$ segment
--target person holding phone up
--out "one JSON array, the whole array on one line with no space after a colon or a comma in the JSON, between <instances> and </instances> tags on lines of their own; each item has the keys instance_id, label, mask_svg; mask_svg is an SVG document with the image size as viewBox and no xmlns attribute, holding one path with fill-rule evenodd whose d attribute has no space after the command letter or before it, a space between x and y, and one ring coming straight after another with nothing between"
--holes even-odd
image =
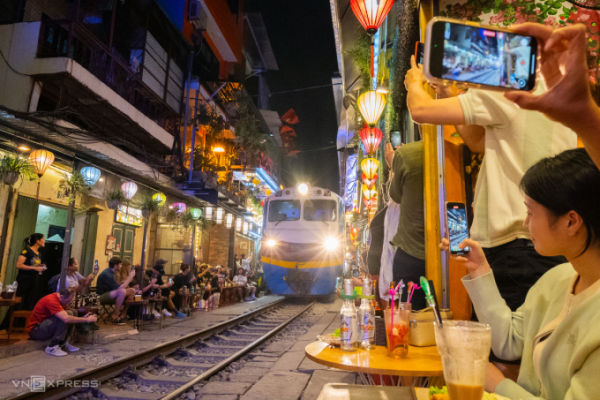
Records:
<instances>
[{"instance_id":1,"label":"person holding phone up","mask_svg":"<svg viewBox=\"0 0 600 400\"><path fill-rule=\"evenodd\" d=\"M519 182L525 171L538 160L577 146L576 136L571 130L549 119L541 113L518 108L499 91L485 90L472 88L457 96L435 99L422 87L425 81L421 67L415 65L414 56L411 60L412 67L405 76L405 86L408 92L407 104L414 122L421 123L455 125L459 134L471 151L485 153L476 184L473 204L474 216L470 234L473 239L480 242L496 278L500 292L510 308L514 310L523 303L527 291L547 269L564 261L563 257L545 257L536 253L524 223L526 212L519 189ZM539 81L535 93L541 94L546 90L544 82ZM523 265L531 266L524 271ZM551 80L546 84L553 85Z\"/></svg>"}]
</instances>

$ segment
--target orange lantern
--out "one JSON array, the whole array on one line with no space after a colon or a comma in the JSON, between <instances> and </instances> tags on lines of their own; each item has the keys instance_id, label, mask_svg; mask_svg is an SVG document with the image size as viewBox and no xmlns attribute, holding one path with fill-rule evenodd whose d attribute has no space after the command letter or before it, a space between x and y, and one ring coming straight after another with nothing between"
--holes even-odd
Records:
<instances>
[{"instance_id":1,"label":"orange lantern","mask_svg":"<svg viewBox=\"0 0 600 400\"><path fill-rule=\"evenodd\" d=\"M376 91L368 91L359 96L357 101L358 107L360 112L367 124L371 125L375 125L379 119L384 109L386 102L384 94Z\"/></svg>"},{"instance_id":2,"label":"orange lantern","mask_svg":"<svg viewBox=\"0 0 600 400\"><path fill-rule=\"evenodd\" d=\"M351 0L350 5L354 14L360 23L370 36L376 33L391 9L393 4L393 0L380 0L376 1L372 0Z\"/></svg>"},{"instance_id":3,"label":"orange lantern","mask_svg":"<svg viewBox=\"0 0 600 400\"><path fill-rule=\"evenodd\" d=\"M370 200L377 197L377 190L373 187L374 188L370 188L366 185L364 183L362 187L363 199Z\"/></svg>"},{"instance_id":4,"label":"orange lantern","mask_svg":"<svg viewBox=\"0 0 600 400\"><path fill-rule=\"evenodd\" d=\"M368 180L369 179L374 179L377 173L377 171L379 167L379 162L377 159L373 158L366 158L361 161L361 169Z\"/></svg>"},{"instance_id":5,"label":"orange lantern","mask_svg":"<svg viewBox=\"0 0 600 400\"><path fill-rule=\"evenodd\" d=\"M30 152L29 159L35 170L37 175L41 178L45 173L48 167L53 163L55 158L53 153L46 150L41 149Z\"/></svg>"},{"instance_id":6,"label":"orange lantern","mask_svg":"<svg viewBox=\"0 0 600 400\"><path fill-rule=\"evenodd\" d=\"M371 155L376 152L382 139L382 131L376 127L370 127L366 125L361 129L360 133L360 137L365 149L366 153Z\"/></svg>"},{"instance_id":7,"label":"orange lantern","mask_svg":"<svg viewBox=\"0 0 600 400\"><path fill-rule=\"evenodd\" d=\"M356 227L352 227L350 230L350 238L353 242L356 241L356 240L358 236L358 228Z\"/></svg>"},{"instance_id":8,"label":"orange lantern","mask_svg":"<svg viewBox=\"0 0 600 400\"><path fill-rule=\"evenodd\" d=\"M376 173L372 179L368 179L364 173L362 175L362 182L370 188L375 185L378 176Z\"/></svg>"}]
</instances>

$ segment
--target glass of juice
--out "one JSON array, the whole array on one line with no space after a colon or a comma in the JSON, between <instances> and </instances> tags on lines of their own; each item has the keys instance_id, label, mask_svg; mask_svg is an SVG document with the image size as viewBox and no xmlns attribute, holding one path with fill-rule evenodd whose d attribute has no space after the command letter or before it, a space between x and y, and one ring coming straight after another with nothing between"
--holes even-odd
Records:
<instances>
[{"instance_id":1,"label":"glass of juice","mask_svg":"<svg viewBox=\"0 0 600 400\"><path fill-rule=\"evenodd\" d=\"M470 321L455 320L455 321L445 320L441 328L435 321L434 323L437 348L442 360L444 378L448 389L450 400L482 400L484 389L485 373L489 357L491 342L491 327L487 324Z\"/></svg>"},{"instance_id":2,"label":"glass of juice","mask_svg":"<svg viewBox=\"0 0 600 400\"><path fill-rule=\"evenodd\" d=\"M389 355L395 358L405 357L408 352L409 338L409 323L411 308L411 303L404 303L400 302L398 306L394 308L393 313L391 309L384 310L384 315L386 334L386 340L388 352Z\"/></svg>"}]
</instances>

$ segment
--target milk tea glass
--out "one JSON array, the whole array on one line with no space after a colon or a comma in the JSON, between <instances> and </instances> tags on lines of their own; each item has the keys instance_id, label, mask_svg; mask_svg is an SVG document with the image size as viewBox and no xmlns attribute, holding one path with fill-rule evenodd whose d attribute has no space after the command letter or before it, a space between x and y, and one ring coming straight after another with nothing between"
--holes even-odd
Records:
<instances>
[{"instance_id":1,"label":"milk tea glass","mask_svg":"<svg viewBox=\"0 0 600 400\"><path fill-rule=\"evenodd\" d=\"M443 372L447 387L450 400L482 400L484 389L485 374L489 357L491 342L491 327L487 324L470 321L464 321L458 320L454 321L444 320L442 328L434 321L436 342L439 353L442 359Z\"/></svg>"},{"instance_id":2,"label":"milk tea glass","mask_svg":"<svg viewBox=\"0 0 600 400\"><path fill-rule=\"evenodd\" d=\"M398 307L394 307L393 314L391 309L384 310L384 315L386 334L386 340L388 352L389 355L395 358L405 357L408 351L409 339L409 324L411 309L411 303L404 303L400 302Z\"/></svg>"}]
</instances>

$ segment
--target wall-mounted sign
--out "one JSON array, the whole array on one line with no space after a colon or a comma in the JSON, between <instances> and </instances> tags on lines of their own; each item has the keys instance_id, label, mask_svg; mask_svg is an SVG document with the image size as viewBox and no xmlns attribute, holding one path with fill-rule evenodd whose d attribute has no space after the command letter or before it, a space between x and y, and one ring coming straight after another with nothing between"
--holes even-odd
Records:
<instances>
[{"instance_id":1,"label":"wall-mounted sign","mask_svg":"<svg viewBox=\"0 0 600 400\"><path fill-rule=\"evenodd\" d=\"M116 211L115 216L115 221L121 223L141 227L143 224L143 218L141 209L139 209L124 205L120 205Z\"/></svg>"}]
</instances>

